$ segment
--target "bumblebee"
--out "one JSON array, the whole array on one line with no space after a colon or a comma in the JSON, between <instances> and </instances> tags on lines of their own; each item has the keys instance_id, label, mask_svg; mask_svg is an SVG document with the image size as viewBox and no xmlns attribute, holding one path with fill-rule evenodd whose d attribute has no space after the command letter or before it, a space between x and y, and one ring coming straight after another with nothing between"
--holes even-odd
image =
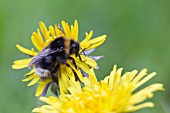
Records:
<instances>
[{"instance_id":1,"label":"bumblebee","mask_svg":"<svg viewBox=\"0 0 170 113\"><path fill-rule=\"evenodd\" d=\"M60 64L66 64L68 67L67 61L68 59L72 60L73 65L77 68L76 62L75 61L70 55L74 54L80 58L81 60L79 53L80 47L79 43L71 39L66 37L61 36L55 39L39 53L37 56L33 57L32 61L28 64L29 69L30 68L34 67L35 73L42 78L47 78L51 77L55 83L56 81L57 83L57 71L59 70Z\"/></svg>"}]
</instances>

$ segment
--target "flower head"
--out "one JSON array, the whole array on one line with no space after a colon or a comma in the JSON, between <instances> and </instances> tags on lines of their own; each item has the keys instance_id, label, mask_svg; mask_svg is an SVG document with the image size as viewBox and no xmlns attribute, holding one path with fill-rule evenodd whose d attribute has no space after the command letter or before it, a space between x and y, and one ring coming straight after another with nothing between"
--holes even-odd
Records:
<instances>
[{"instance_id":1,"label":"flower head","mask_svg":"<svg viewBox=\"0 0 170 113\"><path fill-rule=\"evenodd\" d=\"M71 94L61 94L59 98L51 96L47 98L46 97L42 97L39 99L49 104L34 109L33 112L48 113L80 113L78 112L85 113L116 113L120 113L131 112L147 107L152 107L155 105L151 102L143 102L148 98L152 98L153 96L153 92L157 91L158 90L163 90L163 85L159 83L155 83L148 86L136 92L137 88L138 88L153 77L154 77L156 73L154 72L150 74L146 74L147 70L145 69L139 72L135 70L131 72L126 72L126 73L122 75L122 68L121 68L117 70L115 65L112 72L111 70L110 75L105 77L104 80L98 81L97 80L95 75L93 69L90 70L89 78L85 77L84 78L84 86L81 86L79 81L69 80L70 88L69 86L68 90Z\"/></svg>"},{"instance_id":2,"label":"flower head","mask_svg":"<svg viewBox=\"0 0 170 113\"><path fill-rule=\"evenodd\" d=\"M69 24L64 21L61 22L63 30L62 32L61 28L57 25L53 26L50 25L48 29L43 22L40 22L40 29L37 29L37 32L33 32L31 39L33 44L37 50L36 52L33 48L29 50L17 44L16 47L22 52L31 57L29 58L24 59L20 60L16 60L12 66L13 69L20 69L28 67L28 64L41 52L53 41L57 38L63 36L61 37L66 37L77 42L78 42L78 24L77 20L75 20L74 25L69 26ZM74 54L69 55L74 59L74 60L76 64L79 69L75 68L75 67L72 60L71 59L67 59L67 66L65 62L65 64L60 64L57 76L60 88L60 92L63 93L67 93L67 91L66 87L69 87L67 81L67 77L68 75L70 80L75 80L75 74L78 76L79 80L83 82L83 76L82 72L88 74L91 67L94 68L97 66L97 63L91 58L81 53L86 50L91 50L102 44L105 40L106 39L106 35L104 35L91 39L92 35L93 35L93 31L89 32L91 33L84 33L86 34L85 38L80 44L81 49L79 51L79 57L78 57ZM28 78L23 80L24 82L31 81L28 85L28 86L32 86L38 82L40 84L39 85L36 92L36 96L38 96L43 93L43 96L46 92L46 91L52 82L53 82L51 77L43 79L42 80L40 76L38 76L35 69L33 69L28 73L24 75Z\"/></svg>"}]
</instances>

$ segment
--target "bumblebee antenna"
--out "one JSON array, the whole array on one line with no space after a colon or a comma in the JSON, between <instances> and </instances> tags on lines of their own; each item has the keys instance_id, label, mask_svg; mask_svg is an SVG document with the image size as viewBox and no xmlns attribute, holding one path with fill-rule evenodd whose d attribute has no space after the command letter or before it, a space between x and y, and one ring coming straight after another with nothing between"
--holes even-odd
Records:
<instances>
[{"instance_id":1,"label":"bumblebee antenna","mask_svg":"<svg viewBox=\"0 0 170 113\"><path fill-rule=\"evenodd\" d=\"M86 48L82 49L81 47L80 48L82 51L79 53L84 53L82 54L86 56L85 52L84 52Z\"/></svg>"}]
</instances>

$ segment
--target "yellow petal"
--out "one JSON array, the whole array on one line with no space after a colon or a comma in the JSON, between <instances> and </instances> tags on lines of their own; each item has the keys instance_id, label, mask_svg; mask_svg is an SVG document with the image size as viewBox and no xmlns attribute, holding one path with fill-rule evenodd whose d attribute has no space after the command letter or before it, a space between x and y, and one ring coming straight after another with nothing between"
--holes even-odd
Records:
<instances>
[{"instance_id":1,"label":"yellow petal","mask_svg":"<svg viewBox=\"0 0 170 113\"><path fill-rule=\"evenodd\" d=\"M74 58L76 62L77 67L81 68L85 73L89 74L89 71L90 69L88 65L82 61L81 62L78 58Z\"/></svg>"},{"instance_id":2,"label":"yellow petal","mask_svg":"<svg viewBox=\"0 0 170 113\"><path fill-rule=\"evenodd\" d=\"M59 26L55 25L56 37L63 36L65 36L63 32L60 28Z\"/></svg>"},{"instance_id":3,"label":"yellow petal","mask_svg":"<svg viewBox=\"0 0 170 113\"><path fill-rule=\"evenodd\" d=\"M19 69L26 68L28 64L18 64L16 65L15 63L13 66L12 64L12 69Z\"/></svg>"},{"instance_id":4,"label":"yellow petal","mask_svg":"<svg viewBox=\"0 0 170 113\"><path fill-rule=\"evenodd\" d=\"M30 50L23 47L17 44L16 47L22 52L28 55L35 56L36 51L35 53Z\"/></svg>"},{"instance_id":5,"label":"yellow petal","mask_svg":"<svg viewBox=\"0 0 170 113\"><path fill-rule=\"evenodd\" d=\"M142 89L131 96L131 97L129 101L129 103L134 104L139 103L143 101L148 98L152 98L153 94L153 92L154 92L158 90L163 90L163 85L159 83L154 83L156 84L153 84L144 88L145 89Z\"/></svg>"},{"instance_id":6,"label":"yellow petal","mask_svg":"<svg viewBox=\"0 0 170 113\"><path fill-rule=\"evenodd\" d=\"M30 72L25 74L24 76L28 76L34 73L35 72L33 68Z\"/></svg>"},{"instance_id":7,"label":"yellow petal","mask_svg":"<svg viewBox=\"0 0 170 113\"><path fill-rule=\"evenodd\" d=\"M101 41L106 39L106 35L103 35L98 37L91 39L93 40L88 41L88 43L92 44L97 43Z\"/></svg>"},{"instance_id":8,"label":"yellow petal","mask_svg":"<svg viewBox=\"0 0 170 113\"><path fill-rule=\"evenodd\" d=\"M16 65L19 64L17 65L23 64L27 64L28 66L28 64L32 59L33 58L28 58L26 59L18 60L14 61L14 64Z\"/></svg>"},{"instance_id":9,"label":"yellow petal","mask_svg":"<svg viewBox=\"0 0 170 113\"><path fill-rule=\"evenodd\" d=\"M84 40L86 41L83 40L82 44L81 42L81 47L84 49L89 50L93 48L95 48L103 43L106 39L106 35L101 35L103 36L100 36L89 41Z\"/></svg>"},{"instance_id":10,"label":"yellow petal","mask_svg":"<svg viewBox=\"0 0 170 113\"><path fill-rule=\"evenodd\" d=\"M69 76L68 78L67 72L65 68L69 68L64 65L60 65L60 71L58 72L59 74L58 75L58 79L60 88L60 92L61 94L65 93L63 94L68 93L67 88L70 86L68 82L69 80Z\"/></svg>"},{"instance_id":11,"label":"yellow petal","mask_svg":"<svg viewBox=\"0 0 170 113\"><path fill-rule=\"evenodd\" d=\"M110 87L113 89L118 89L119 87L119 86L121 79L121 75L117 74L118 73L114 71L110 72L113 73L113 78L114 82L113 80L113 86ZM109 81L110 83L110 78Z\"/></svg>"},{"instance_id":12,"label":"yellow petal","mask_svg":"<svg viewBox=\"0 0 170 113\"><path fill-rule=\"evenodd\" d=\"M74 37L75 39L74 34L75 36L74 31L74 27L75 26L71 25L71 39L75 40Z\"/></svg>"},{"instance_id":13,"label":"yellow petal","mask_svg":"<svg viewBox=\"0 0 170 113\"><path fill-rule=\"evenodd\" d=\"M78 37L79 29L78 22L79 21L75 20L74 25L75 38L75 41L78 41Z\"/></svg>"},{"instance_id":14,"label":"yellow petal","mask_svg":"<svg viewBox=\"0 0 170 113\"><path fill-rule=\"evenodd\" d=\"M44 38L43 38L39 29L37 29L37 36L36 36L41 44L44 45L45 41L44 43Z\"/></svg>"},{"instance_id":15,"label":"yellow petal","mask_svg":"<svg viewBox=\"0 0 170 113\"><path fill-rule=\"evenodd\" d=\"M93 69L92 67L90 70L89 78L93 86L94 85L98 83L98 82Z\"/></svg>"},{"instance_id":16,"label":"yellow petal","mask_svg":"<svg viewBox=\"0 0 170 113\"><path fill-rule=\"evenodd\" d=\"M89 50L97 47L101 45L105 40L105 39L102 40L96 43L91 44L90 47L87 48L87 50Z\"/></svg>"},{"instance_id":17,"label":"yellow petal","mask_svg":"<svg viewBox=\"0 0 170 113\"><path fill-rule=\"evenodd\" d=\"M49 79L44 79L46 80L42 80L42 82L39 82L38 88L37 88L35 96L40 96L42 93L46 85L52 81Z\"/></svg>"},{"instance_id":18,"label":"yellow petal","mask_svg":"<svg viewBox=\"0 0 170 113\"><path fill-rule=\"evenodd\" d=\"M85 32L86 38L80 43L81 47L87 43L89 41L93 34L93 31L90 31L89 35L86 31L86 34Z\"/></svg>"},{"instance_id":19,"label":"yellow petal","mask_svg":"<svg viewBox=\"0 0 170 113\"><path fill-rule=\"evenodd\" d=\"M37 81L41 78L40 77L36 75L33 79L27 86L29 86L33 85L37 82L39 82Z\"/></svg>"},{"instance_id":20,"label":"yellow petal","mask_svg":"<svg viewBox=\"0 0 170 113\"><path fill-rule=\"evenodd\" d=\"M113 71L115 71L115 73L117 69L117 65L114 65L113 67Z\"/></svg>"},{"instance_id":21,"label":"yellow petal","mask_svg":"<svg viewBox=\"0 0 170 113\"><path fill-rule=\"evenodd\" d=\"M60 94L64 94L68 93L67 88L66 88L62 78L60 73L58 77L58 78L60 89Z\"/></svg>"},{"instance_id":22,"label":"yellow petal","mask_svg":"<svg viewBox=\"0 0 170 113\"><path fill-rule=\"evenodd\" d=\"M41 111L42 110L38 107L39 108L35 108L31 111L33 112L37 112L40 113Z\"/></svg>"},{"instance_id":23,"label":"yellow petal","mask_svg":"<svg viewBox=\"0 0 170 113\"><path fill-rule=\"evenodd\" d=\"M108 84L110 77L111 76L106 76L103 81L104 82Z\"/></svg>"},{"instance_id":24,"label":"yellow petal","mask_svg":"<svg viewBox=\"0 0 170 113\"><path fill-rule=\"evenodd\" d=\"M48 105L44 105L40 107L38 107L33 109L32 112L44 113L55 113L55 111L53 112L54 108L52 106Z\"/></svg>"},{"instance_id":25,"label":"yellow petal","mask_svg":"<svg viewBox=\"0 0 170 113\"><path fill-rule=\"evenodd\" d=\"M49 45L54 39L50 37L47 41L46 39L45 46L45 47Z\"/></svg>"},{"instance_id":26,"label":"yellow petal","mask_svg":"<svg viewBox=\"0 0 170 113\"><path fill-rule=\"evenodd\" d=\"M79 56L82 58L83 62L84 62L90 66L94 68L95 67L97 66L97 63L92 59L86 56L82 55Z\"/></svg>"},{"instance_id":27,"label":"yellow petal","mask_svg":"<svg viewBox=\"0 0 170 113\"><path fill-rule=\"evenodd\" d=\"M35 32L33 32L33 35L32 35L39 44L40 46L44 47L44 43L45 43L42 37L39 29L37 29L37 33Z\"/></svg>"},{"instance_id":28,"label":"yellow petal","mask_svg":"<svg viewBox=\"0 0 170 113\"><path fill-rule=\"evenodd\" d=\"M154 104L151 102L147 102L140 104L136 106L133 106L128 108L123 112L132 112L143 108L150 107L154 107Z\"/></svg>"},{"instance_id":29,"label":"yellow petal","mask_svg":"<svg viewBox=\"0 0 170 113\"><path fill-rule=\"evenodd\" d=\"M39 84L37 89L36 92L35 96L37 96L37 97L41 95L46 85L44 84Z\"/></svg>"},{"instance_id":30,"label":"yellow petal","mask_svg":"<svg viewBox=\"0 0 170 113\"><path fill-rule=\"evenodd\" d=\"M65 35L70 38L71 38L71 33L70 28L68 24L69 23L67 23L64 21L61 22L64 30Z\"/></svg>"},{"instance_id":31,"label":"yellow petal","mask_svg":"<svg viewBox=\"0 0 170 113\"><path fill-rule=\"evenodd\" d=\"M72 73L72 69L68 67L66 67L66 69L69 74Z\"/></svg>"},{"instance_id":32,"label":"yellow petal","mask_svg":"<svg viewBox=\"0 0 170 113\"><path fill-rule=\"evenodd\" d=\"M80 70L76 69L75 67L70 60L67 62L70 66L76 73L80 80L81 81L83 82L84 80L83 81L83 76Z\"/></svg>"},{"instance_id":33,"label":"yellow petal","mask_svg":"<svg viewBox=\"0 0 170 113\"><path fill-rule=\"evenodd\" d=\"M81 72L81 71L74 68L73 67L74 71L78 74L77 75L81 82L83 82L83 76Z\"/></svg>"},{"instance_id":34,"label":"yellow petal","mask_svg":"<svg viewBox=\"0 0 170 113\"><path fill-rule=\"evenodd\" d=\"M18 60L14 61L14 64L12 66L13 69L21 69L27 67L29 62L33 59L31 58L26 59Z\"/></svg>"},{"instance_id":35,"label":"yellow petal","mask_svg":"<svg viewBox=\"0 0 170 113\"><path fill-rule=\"evenodd\" d=\"M44 47L45 46L43 41L42 38L43 37L39 37L42 35L39 36L35 31L31 37L32 42L36 48L40 51L42 51L42 50Z\"/></svg>"},{"instance_id":36,"label":"yellow petal","mask_svg":"<svg viewBox=\"0 0 170 113\"><path fill-rule=\"evenodd\" d=\"M55 36L55 31L53 26L50 25L49 28L50 34L51 34L54 39L56 35Z\"/></svg>"},{"instance_id":37,"label":"yellow petal","mask_svg":"<svg viewBox=\"0 0 170 113\"><path fill-rule=\"evenodd\" d=\"M21 80L24 82L29 81L35 77L36 75L34 73L32 76L31 74L28 78Z\"/></svg>"},{"instance_id":38,"label":"yellow petal","mask_svg":"<svg viewBox=\"0 0 170 113\"><path fill-rule=\"evenodd\" d=\"M110 83L108 83L110 88L113 89L115 82L116 84L115 80L117 76L116 77L116 73L117 72L113 71L110 73L109 80L108 82Z\"/></svg>"},{"instance_id":39,"label":"yellow petal","mask_svg":"<svg viewBox=\"0 0 170 113\"><path fill-rule=\"evenodd\" d=\"M38 53L34 51L34 48L31 48L31 50L34 55L32 56L36 56Z\"/></svg>"},{"instance_id":40,"label":"yellow petal","mask_svg":"<svg viewBox=\"0 0 170 113\"><path fill-rule=\"evenodd\" d=\"M121 76L121 75L123 68L119 68L117 71L117 74Z\"/></svg>"},{"instance_id":41,"label":"yellow petal","mask_svg":"<svg viewBox=\"0 0 170 113\"><path fill-rule=\"evenodd\" d=\"M87 87L91 87L91 83L89 79L86 77L84 77L84 86ZM73 86L72 85L72 87L73 87Z\"/></svg>"},{"instance_id":42,"label":"yellow petal","mask_svg":"<svg viewBox=\"0 0 170 113\"><path fill-rule=\"evenodd\" d=\"M55 97L51 96L49 98L50 105L54 106L56 109L58 107L58 103L57 105L59 99Z\"/></svg>"},{"instance_id":43,"label":"yellow petal","mask_svg":"<svg viewBox=\"0 0 170 113\"><path fill-rule=\"evenodd\" d=\"M44 36L46 40L48 40L50 36L48 35L50 34L47 29L45 24L41 21L39 24L41 30L43 35Z\"/></svg>"},{"instance_id":44,"label":"yellow petal","mask_svg":"<svg viewBox=\"0 0 170 113\"><path fill-rule=\"evenodd\" d=\"M72 69L68 67L66 69L68 74L67 74L71 80L75 80L75 76Z\"/></svg>"},{"instance_id":45,"label":"yellow petal","mask_svg":"<svg viewBox=\"0 0 170 113\"><path fill-rule=\"evenodd\" d=\"M79 81L74 81L70 82L70 83L72 87L69 87L68 89L69 91L72 95L82 92L81 86Z\"/></svg>"},{"instance_id":46,"label":"yellow petal","mask_svg":"<svg viewBox=\"0 0 170 113\"><path fill-rule=\"evenodd\" d=\"M132 80L132 83L135 84L141 80L145 75L146 77L147 72L146 74L147 70L148 69L144 69L142 70L141 70L139 74Z\"/></svg>"},{"instance_id":47,"label":"yellow petal","mask_svg":"<svg viewBox=\"0 0 170 113\"><path fill-rule=\"evenodd\" d=\"M40 100L46 103L50 104L49 99L46 97L40 97Z\"/></svg>"},{"instance_id":48,"label":"yellow petal","mask_svg":"<svg viewBox=\"0 0 170 113\"><path fill-rule=\"evenodd\" d=\"M132 81L138 72L137 70L134 70L127 75L130 76L130 81ZM126 76L125 75L125 77L126 77Z\"/></svg>"},{"instance_id":49,"label":"yellow petal","mask_svg":"<svg viewBox=\"0 0 170 113\"><path fill-rule=\"evenodd\" d=\"M61 75L62 73L61 77L64 84L67 89L69 86L68 80L69 81L68 75L69 76L66 70L66 68L69 68L67 67L63 65L62 65L60 69L61 69Z\"/></svg>"},{"instance_id":50,"label":"yellow petal","mask_svg":"<svg viewBox=\"0 0 170 113\"><path fill-rule=\"evenodd\" d=\"M154 72L150 74L144 78L139 82L135 85L135 89L136 89L140 86L145 83L156 75L156 73Z\"/></svg>"},{"instance_id":51,"label":"yellow petal","mask_svg":"<svg viewBox=\"0 0 170 113\"><path fill-rule=\"evenodd\" d=\"M75 26L71 25L71 38L76 41L78 41L78 24L77 20L74 21L74 25Z\"/></svg>"}]
</instances>

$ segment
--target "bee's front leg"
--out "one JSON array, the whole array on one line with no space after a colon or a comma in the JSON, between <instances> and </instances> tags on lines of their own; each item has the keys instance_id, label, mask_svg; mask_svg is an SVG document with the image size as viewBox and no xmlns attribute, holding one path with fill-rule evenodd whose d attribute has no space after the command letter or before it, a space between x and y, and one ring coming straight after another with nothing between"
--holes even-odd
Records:
<instances>
[{"instance_id":1,"label":"bee's front leg","mask_svg":"<svg viewBox=\"0 0 170 113\"><path fill-rule=\"evenodd\" d=\"M76 69L81 69L79 68L78 68L74 59L75 58L69 57L67 58L73 61L72 62Z\"/></svg>"}]
</instances>

